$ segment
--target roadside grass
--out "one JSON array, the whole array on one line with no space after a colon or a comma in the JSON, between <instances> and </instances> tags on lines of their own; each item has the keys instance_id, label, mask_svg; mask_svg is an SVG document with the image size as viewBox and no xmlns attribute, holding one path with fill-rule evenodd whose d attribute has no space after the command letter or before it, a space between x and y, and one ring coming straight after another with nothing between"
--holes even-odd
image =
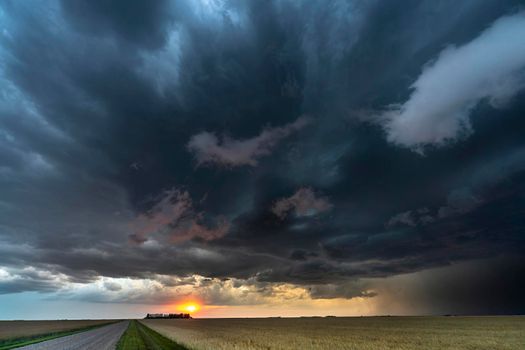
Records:
<instances>
[{"instance_id":1,"label":"roadside grass","mask_svg":"<svg viewBox=\"0 0 525 350\"><path fill-rule=\"evenodd\" d=\"M37 335L33 336L10 339L0 340L0 350L8 350L17 348L54 339L79 333L97 328L108 325L115 322L109 322L102 324L94 325L72 330L49 333L41 335Z\"/></svg>"},{"instance_id":2,"label":"roadside grass","mask_svg":"<svg viewBox=\"0 0 525 350\"><path fill-rule=\"evenodd\" d=\"M117 344L117 350L131 350L129 349L138 350L186 350L188 349L165 337L153 330L134 320L131 320L127 329Z\"/></svg>"},{"instance_id":3,"label":"roadside grass","mask_svg":"<svg viewBox=\"0 0 525 350\"><path fill-rule=\"evenodd\" d=\"M122 336L117 344L117 350L126 349L131 349L140 350L147 349L146 343L144 341L138 329L137 322L133 320L130 321L127 329Z\"/></svg>"}]
</instances>

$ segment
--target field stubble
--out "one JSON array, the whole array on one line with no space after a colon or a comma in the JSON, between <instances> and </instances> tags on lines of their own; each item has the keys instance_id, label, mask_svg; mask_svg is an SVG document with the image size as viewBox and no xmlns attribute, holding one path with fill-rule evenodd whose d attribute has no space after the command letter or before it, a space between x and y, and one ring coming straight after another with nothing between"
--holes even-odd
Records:
<instances>
[{"instance_id":1,"label":"field stubble","mask_svg":"<svg viewBox=\"0 0 525 350\"><path fill-rule=\"evenodd\" d=\"M241 349L245 350L276 349L284 350L293 349L311 349L318 350L333 349L356 350L375 350L379 349L416 350L426 349L431 350L453 349L458 350L513 350L524 349L525 339L525 317L366 317L344 318L279 318L257 319L208 319L172 320L141 320L144 324L162 334L192 349L209 350Z\"/></svg>"}]
</instances>

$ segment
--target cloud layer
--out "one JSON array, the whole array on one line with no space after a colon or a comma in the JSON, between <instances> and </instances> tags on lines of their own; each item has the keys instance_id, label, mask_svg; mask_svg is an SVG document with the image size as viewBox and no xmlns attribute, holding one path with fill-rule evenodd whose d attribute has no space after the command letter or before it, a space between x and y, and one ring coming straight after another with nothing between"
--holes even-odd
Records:
<instances>
[{"instance_id":1,"label":"cloud layer","mask_svg":"<svg viewBox=\"0 0 525 350\"><path fill-rule=\"evenodd\" d=\"M0 1L0 276L0 305L23 298L81 302L104 303L105 308L123 311L119 300L150 308L192 293L215 305L256 305L266 312L281 297L297 307L294 316L307 305L318 305L317 314L328 304L338 312L386 313L393 308L389 295L406 310L438 313L458 306L448 292L459 280L443 276L458 266L474 266L460 273L462 283L481 289L464 310L471 312L523 311L523 297L515 294L508 305L498 304L485 289L491 283L503 290L522 290L514 280L499 278L504 270L521 272L525 242L522 238L525 185L525 92L523 88L523 17L518 0L385 2L381 1L203 1L151 2L63 1ZM389 111L387 125L374 123L360 111L378 111L404 100ZM433 294L418 285L418 277L429 281L435 273L444 291ZM398 294L409 278L412 293ZM410 150L425 150L425 158ZM450 143L449 147L425 147ZM409 305L418 299L417 310Z\"/></svg>"}]
</instances>

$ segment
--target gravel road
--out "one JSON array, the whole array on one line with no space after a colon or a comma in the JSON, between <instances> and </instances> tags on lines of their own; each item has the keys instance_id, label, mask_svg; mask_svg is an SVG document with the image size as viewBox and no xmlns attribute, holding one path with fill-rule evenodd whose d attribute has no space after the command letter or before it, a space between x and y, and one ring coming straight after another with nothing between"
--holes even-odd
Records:
<instances>
[{"instance_id":1,"label":"gravel road","mask_svg":"<svg viewBox=\"0 0 525 350\"><path fill-rule=\"evenodd\" d=\"M23 347L17 348L17 350L99 350L111 350L115 349L116 344L128 326L129 320L116 323L91 330L42 342Z\"/></svg>"}]
</instances>

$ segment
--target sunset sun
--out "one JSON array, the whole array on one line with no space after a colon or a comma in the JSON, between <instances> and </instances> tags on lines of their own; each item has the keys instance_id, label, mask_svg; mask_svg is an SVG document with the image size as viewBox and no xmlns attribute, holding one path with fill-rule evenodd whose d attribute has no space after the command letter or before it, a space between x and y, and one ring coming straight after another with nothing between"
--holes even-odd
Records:
<instances>
[{"instance_id":1,"label":"sunset sun","mask_svg":"<svg viewBox=\"0 0 525 350\"><path fill-rule=\"evenodd\" d=\"M195 312L197 310L197 306L193 304L190 304L186 306L185 309L186 311L191 312Z\"/></svg>"},{"instance_id":2,"label":"sunset sun","mask_svg":"<svg viewBox=\"0 0 525 350\"><path fill-rule=\"evenodd\" d=\"M200 308L200 307L199 303L195 302L191 301L193 302L187 302L179 305L178 308L180 311L188 313L192 313L197 312Z\"/></svg>"}]
</instances>

